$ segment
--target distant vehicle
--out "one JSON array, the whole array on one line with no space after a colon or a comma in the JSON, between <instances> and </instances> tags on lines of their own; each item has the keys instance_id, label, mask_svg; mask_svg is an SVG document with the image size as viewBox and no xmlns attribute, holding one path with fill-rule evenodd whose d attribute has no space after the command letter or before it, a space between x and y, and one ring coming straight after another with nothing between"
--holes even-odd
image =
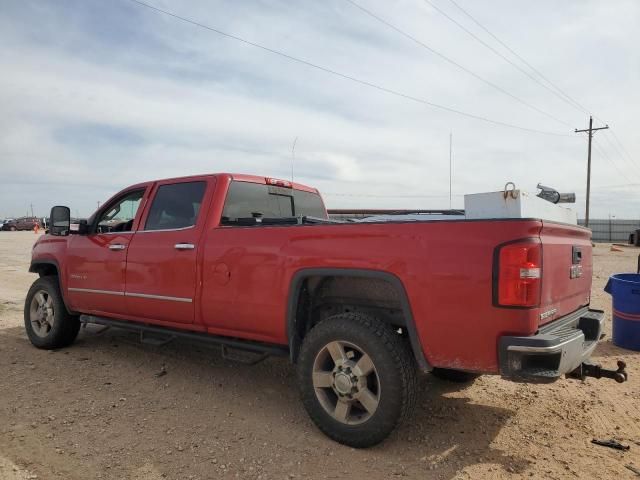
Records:
<instances>
[{"instance_id":1,"label":"distant vehicle","mask_svg":"<svg viewBox=\"0 0 640 480\"><path fill-rule=\"evenodd\" d=\"M4 223L1 228L6 231L32 230L33 230L35 226L41 227L41 220L36 217L21 217L14 220L9 220Z\"/></svg>"}]
</instances>

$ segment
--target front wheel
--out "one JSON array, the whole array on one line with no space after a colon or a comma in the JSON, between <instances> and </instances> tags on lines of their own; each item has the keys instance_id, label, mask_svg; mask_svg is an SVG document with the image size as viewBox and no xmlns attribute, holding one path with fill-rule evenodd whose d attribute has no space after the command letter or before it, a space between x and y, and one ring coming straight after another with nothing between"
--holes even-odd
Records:
<instances>
[{"instance_id":1,"label":"front wheel","mask_svg":"<svg viewBox=\"0 0 640 480\"><path fill-rule=\"evenodd\" d=\"M370 447L383 441L411 411L415 402L417 387L415 365L406 342L387 324L365 315L354 313L344 313L326 319L314 327L304 339L298 362L298 378L303 404L314 423L329 437L341 443L358 448Z\"/></svg>"},{"instance_id":2,"label":"front wheel","mask_svg":"<svg viewBox=\"0 0 640 480\"><path fill-rule=\"evenodd\" d=\"M78 317L69 314L64 304L57 277L51 276L46 276L38 279L33 283L26 297L24 309L24 319L26 332L29 339L34 346L44 349L52 349L65 347L73 343L79 331L80 325Z\"/></svg>"}]
</instances>

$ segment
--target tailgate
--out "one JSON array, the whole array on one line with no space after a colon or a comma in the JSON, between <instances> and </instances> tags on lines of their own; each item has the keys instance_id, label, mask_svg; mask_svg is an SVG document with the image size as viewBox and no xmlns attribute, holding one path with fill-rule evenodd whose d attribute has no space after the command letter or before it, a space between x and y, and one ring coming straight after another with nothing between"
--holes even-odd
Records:
<instances>
[{"instance_id":1,"label":"tailgate","mask_svg":"<svg viewBox=\"0 0 640 480\"><path fill-rule=\"evenodd\" d=\"M592 254L591 230L578 226L552 223L544 221L540 234L543 255L542 262L542 285L539 326L572 312L581 307L589 304L593 269Z\"/></svg>"}]
</instances>

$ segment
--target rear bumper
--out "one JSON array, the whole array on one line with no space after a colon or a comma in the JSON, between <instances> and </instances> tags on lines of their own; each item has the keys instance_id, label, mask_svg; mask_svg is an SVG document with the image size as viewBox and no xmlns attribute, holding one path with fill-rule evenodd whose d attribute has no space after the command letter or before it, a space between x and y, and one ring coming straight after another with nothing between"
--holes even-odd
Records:
<instances>
[{"instance_id":1,"label":"rear bumper","mask_svg":"<svg viewBox=\"0 0 640 480\"><path fill-rule=\"evenodd\" d=\"M605 316L603 311L590 309L586 307L542 327L536 335L526 337L512 336L501 337L499 343L499 351L500 373L504 378L522 382L545 383L551 382L579 367L584 361L588 359L595 348L602 334Z\"/></svg>"}]
</instances>

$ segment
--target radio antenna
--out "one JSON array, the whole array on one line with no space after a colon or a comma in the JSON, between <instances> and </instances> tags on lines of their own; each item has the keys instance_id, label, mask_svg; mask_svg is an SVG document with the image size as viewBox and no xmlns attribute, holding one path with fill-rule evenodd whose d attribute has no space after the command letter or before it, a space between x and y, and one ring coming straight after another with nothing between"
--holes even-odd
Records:
<instances>
[{"instance_id":1,"label":"radio antenna","mask_svg":"<svg viewBox=\"0 0 640 480\"><path fill-rule=\"evenodd\" d=\"M452 209L452 132L450 132L449 145L449 209Z\"/></svg>"},{"instance_id":2,"label":"radio antenna","mask_svg":"<svg viewBox=\"0 0 640 480\"><path fill-rule=\"evenodd\" d=\"M295 153L295 149L298 138L297 136L296 136L293 142L291 153L291 182L295 181L294 180L294 169Z\"/></svg>"}]
</instances>

